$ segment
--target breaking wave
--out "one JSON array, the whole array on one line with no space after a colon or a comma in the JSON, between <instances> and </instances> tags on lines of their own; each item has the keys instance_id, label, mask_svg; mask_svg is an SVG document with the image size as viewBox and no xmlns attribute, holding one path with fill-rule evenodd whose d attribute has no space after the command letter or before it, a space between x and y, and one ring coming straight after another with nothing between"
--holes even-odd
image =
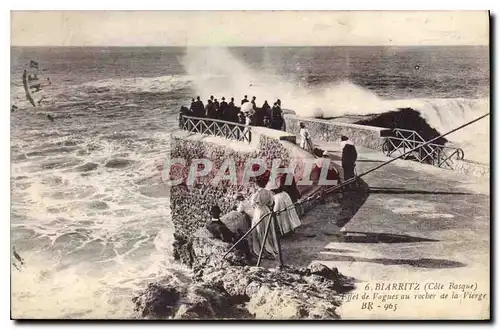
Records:
<instances>
[{"instance_id":1,"label":"breaking wave","mask_svg":"<svg viewBox=\"0 0 500 330\"><path fill-rule=\"evenodd\" d=\"M478 117L489 112L489 98L471 99L460 98L438 99L431 98L419 99L384 99L368 89L356 85L347 80L312 86L305 85L300 77L281 76L272 68L265 67L261 70L250 67L225 48L188 49L184 57L180 60L193 83L197 94L206 99L209 95L233 97L238 104L243 95L256 96L258 104L266 100L271 103L280 98L284 108L292 110L299 116L315 118L329 118L348 115L364 115L379 114L400 109L409 108L418 111L430 126L441 133L445 133ZM480 121L464 129L451 134L447 139L470 151L465 153L472 158L487 163L490 156L476 151L478 146L482 150L489 150L489 117Z\"/></svg>"}]
</instances>

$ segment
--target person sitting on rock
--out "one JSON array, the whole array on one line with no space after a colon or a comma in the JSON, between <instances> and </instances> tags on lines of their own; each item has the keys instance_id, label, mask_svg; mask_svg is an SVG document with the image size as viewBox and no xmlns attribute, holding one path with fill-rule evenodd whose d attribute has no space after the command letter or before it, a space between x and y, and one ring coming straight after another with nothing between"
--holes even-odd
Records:
<instances>
[{"instance_id":1,"label":"person sitting on rock","mask_svg":"<svg viewBox=\"0 0 500 330\"><path fill-rule=\"evenodd\" d=\"M240 192L235 195L236 204L232 207L232 212L237 212L239 217L237 221L233 220L233 224L226 222L228 221L223 221L233 233L239 237L242 237L250 227L251 223L251 211L252 207L249 202L245 200L244 196ZM227 216L225 215L223 218Z\"/></svg>"},{"instance_id":2,"label":"person sitting on rock","mask_svg":"<svg viewBox=\"0 0 500 330\"><path fill-rule=\"evenodd\" d=\"M206 225L206 229L211 233L213 237L227 243L231 243L235 242L236 237L233 232L230 231L224 223L220 220L221 210L218 205L213 205L210 211L210 214L212 218Z\"/></svg>"}]
</instances>

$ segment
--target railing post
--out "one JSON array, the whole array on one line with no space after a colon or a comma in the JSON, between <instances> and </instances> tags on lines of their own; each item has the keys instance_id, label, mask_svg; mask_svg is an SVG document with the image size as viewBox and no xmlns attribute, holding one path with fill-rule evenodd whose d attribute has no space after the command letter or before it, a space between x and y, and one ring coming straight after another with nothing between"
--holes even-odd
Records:
<instances>
[{"instance_id":1,"label":"railing post","mask_svg":"<svg viewBox=\"0 0 500 330\"><path fill-rule=\"evenodd\" d=\"M278 254L278 258L280 267L283 266L282 252L281 248L280 239L282 237L278 237L278 232L280 232L279 226L277 222L276 212L273 211L272 214L271 220L273 223L274 229L275 229L273 233L274 238L277 244Z\"/></svg>"},{"instance_id":2,"label":"railing post","mask_svg":"<svg viewBox=\"0 0 500 330\"><path fill-rule=\"evenodd\" d=\"M257 264L257 267L259 267L261 262L262 257L266 242L269 232L272 221L272 218L270 213L269 216L269 222L266 227L265 234L262 242L261 249L259 253Z\"/></svg>"}]
</instances>

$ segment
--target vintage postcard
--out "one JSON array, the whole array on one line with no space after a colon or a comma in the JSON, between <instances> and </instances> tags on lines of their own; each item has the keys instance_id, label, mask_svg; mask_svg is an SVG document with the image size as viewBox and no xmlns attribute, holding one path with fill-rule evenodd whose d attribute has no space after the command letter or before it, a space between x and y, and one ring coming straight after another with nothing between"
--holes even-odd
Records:
<instances>
[{"instance_id":1,"label":"vintage postcard","mask_svg":"<svg viewBox=\"0 0 500 330\"><path fill-rule=\"evenodd\" d=\"M16 319L142 319L403 320L490 320L490 102L489 11L11 11L11 318Z\"/></svg>"}]
</instances>

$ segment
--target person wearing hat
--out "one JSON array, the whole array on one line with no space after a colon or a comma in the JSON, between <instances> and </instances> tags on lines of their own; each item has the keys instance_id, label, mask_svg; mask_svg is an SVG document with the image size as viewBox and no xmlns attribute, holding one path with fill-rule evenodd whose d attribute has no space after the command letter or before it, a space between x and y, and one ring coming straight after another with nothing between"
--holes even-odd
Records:
<instances>
[{"instance_id":1,"label":"person wearing hat","mask_svg":"<svg viewBox=\"0 0 500 330\"><path fill-rule=\"evenodd\" d=\"M233 232L230 231L224 223L220 220L221 210L218 205L213 205L210 210L210 214L212 218L206 225L206 229L211 233L213 237L227 243L232 243L235 241L236 237Z\"/></svg>"},{"instance_id":2,"label":"person wearing hat","mask_svg":"<svg viewBox=\"0 0 500 330\"><path fill-rule=\"evenodd\" d=\"M357 160L357 152L356 148L353 143L347 136L341 136L341 140L342 162L342 166L344 174L344 180L346 181L350 179L355 177L354 171L355 169L355 164ZM355 185L354 183L349 185L351 187Z\"/></svg>"},{"instance_id":3,"label":"person wearing hat","mask_svg":"<svg viewBox=\"0 0 500 330\"><path fill-rule=\"evenodd\" d=\"M273 209L276 214L276 218L279 229L282 235L286 235L293 231L300 226L301 226L301 222L298 216L296 209L293 204L294 204L287 192L284 189L286 182L283 178L282 180L283 175L280 175L279 177L273 180L270 180L266 186L266 188L274 193L273 197L274 203Z\"/></svg>"},{"instance_id":4,"label":"person wearing hat","mask_svg":"<svg viewBox=\"0 0 500 330\"><path fill-rule=\"evenodd\" d=\"M264 112L266 117L267 116L271 117L271 108L266 99L261 108Z\"/></svg>"},{"instance_id":5,"label":"person wearing hat","mask_svg":"<svg viewBox=\"0 0 500 330\"><path fill-rule=\"evenodd\" d=\"M231 97L230 101L228 104L229 121L238 122L238 118L239 108L235 106L234 99L234 97Z\"/></svg>"},{"instance_id":6,"label":"person wearing hat","mask_svg":"<svg viewBox=\"0 0 500 330\"><path fill-rule=\"evenodd\" d=\"M225 99L224 95L221 99L220 106L219 104L220 112L220 119L225 120L223 121L228 121L230 120L229 116L230 117L228 104L225 100Z\"/></svg>"},{"instance_id":7,"label":"person wearing hat","mask_svg":"<svg viewBox=\"0 0 500 330\"><path fill-rule=\"evenodd\" d=\"M250 101L247 99L247 95L244 95L244 99L241 100L241 105L245 104L246 103Z\"/></svg>"},{"instance_id":8,"label":"person wearing hat","mask_svg":"<svg viewBox=\"0 0 500 330\"><path fill-rule=\"evenodd\" d=\"M200 99L200 96L197 96L195 104L193 104L193 106L192 115L196 117L204 117L205 115L205 107L203 103Z\"/></svg>"},{"instance_id":9,"label":"person wearing hat","mask_svg":"<svg viewBox=\"0 0 500 330\"><path fill-rule=\"evenodd\" d=\"M273 105L272 109L270 110L271 116L271 124L273 129L282 130L284 122L282 114L282 111L278 104L275 102Z\"/></svg>"}]
</instances>

